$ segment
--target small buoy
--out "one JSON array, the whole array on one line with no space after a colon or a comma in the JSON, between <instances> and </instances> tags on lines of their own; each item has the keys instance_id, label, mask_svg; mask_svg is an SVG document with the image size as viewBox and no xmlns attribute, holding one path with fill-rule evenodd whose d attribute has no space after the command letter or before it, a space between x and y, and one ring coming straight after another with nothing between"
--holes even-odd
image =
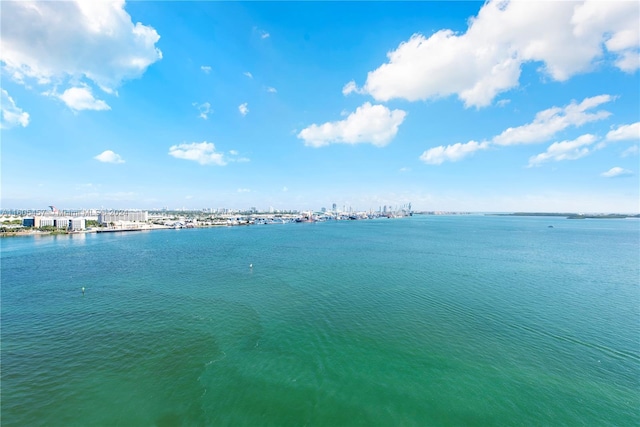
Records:
<instances>
[{"instance_id":1,"label":"small buoy","mask_svg":"<svg viewBox=\"0 0 640 427\"><path fill-rule=\"evenodd\" d=\"M85 291L85 287L83 287L81 289L84 296Z\"/></svg>"},{"instance_id":2,"label":"small buoy","mask_svg":"<svg viewBox=\"0 0 640 427\"><path fill-rule=\"evenodd\" d=\"M251 264L250 263L249 268L252 268L253 266L253 264Z\"/></svg>"}]
</instances>

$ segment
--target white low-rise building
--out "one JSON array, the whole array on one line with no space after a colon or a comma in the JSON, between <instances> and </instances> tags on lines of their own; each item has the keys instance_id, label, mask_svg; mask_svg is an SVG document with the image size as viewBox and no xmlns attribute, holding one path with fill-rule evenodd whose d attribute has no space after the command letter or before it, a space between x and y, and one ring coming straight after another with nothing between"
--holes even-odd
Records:
<instances>
[{"instance_id":1,"label":"white low-rise building","mask_svg":"<svg viewBox=\"0 0 640 427\"><path fill-rule=\"evenodd\" d=\"M66 217L63 217L59 218L54 218L54 226L59 229L64 230L68 230L69 228L69 224L71 219Z\"/></svg>"},{"instance_id":2,"label":"white low-rise building","mask_svg":"<svg viewBox=\"0 0 640 427\"><path fill-rule=\"evenodd\" d=\"M33 217L29 217L23 218L23 226L28 227L40 228L45 227L56 227L57 229L64 230L78 231L86 229L86 218L78 217L67 217L45 216L37 216Z\"/></svg>"},{"instance_id":3,"label":"white low-rise building","mask_svg":"<svg viewBox=\"0 0 640 427\"><path fill-rule=\"evenodd\" d=\"M73 231L84 230L86 227L86 219L84 218L72 218L69 222L69 229Z\"/></svg>"},{"instance_id":4,"label":"white low-rise building","mask_svg":"<svg viewBox=\"0 0 640 427\"><path fill-rule=\"evenodd\" d=\"M54 217L36 217L35 222L35 227L38 228L42 227L51 226L51 227L55 226L55 221Z\"/></svg>"},{"instance_id":5,"label":"white low-rise building","mask_svg":"<svg viewBox=\"0 0 640 427\"><path fill-rule=\"evenodd\" d=\"M98 221L102 224L106 224L113 223L121 221L126 222L148 222L148 211L118 211L116 212L102 212L98 214Z\"/></svg>"}]
</instances>

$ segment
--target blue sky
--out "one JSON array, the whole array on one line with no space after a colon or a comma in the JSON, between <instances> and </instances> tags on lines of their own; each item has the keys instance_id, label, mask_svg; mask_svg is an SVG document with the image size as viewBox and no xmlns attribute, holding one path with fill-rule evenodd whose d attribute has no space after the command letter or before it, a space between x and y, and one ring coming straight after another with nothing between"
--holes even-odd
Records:
<instances>
[{"instance_id":1,"label":"blue sky","mask_svg":"<svg viewBox=\"0 0 640 427\"><path fill-rule=\"evenodd\" d=\"M639 158L640 128L639 2L586 2L317 2L94 2L3 2L1 11L2 121L2 208L44 208L52 203L60 208L236 208L317 209L335 204L363 210L411 202L417 210L504 211L638 212L640 208Z\"/></svg>"}]
</instances>

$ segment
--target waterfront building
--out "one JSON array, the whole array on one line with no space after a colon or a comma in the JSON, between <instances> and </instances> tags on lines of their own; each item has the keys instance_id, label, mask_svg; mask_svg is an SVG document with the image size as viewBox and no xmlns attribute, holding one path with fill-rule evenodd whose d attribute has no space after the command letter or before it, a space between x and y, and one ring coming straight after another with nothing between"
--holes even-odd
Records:
<instances>
[{"instance_id":1,"label":"waterfront building","mask_svg":"<svg viewBox=\"0 0 640 427\"><path fill-rule=\"evenodd\" d=\"M25 227L32 227L36 228L47 227L55 227L59 229L76 231L86 229L86 218L74 217L53 217L35 216L33 217L27 217L23 218L22 225Z\"/></svg>"},{"instance_id":2,"label":"waterfront building","mask_svg":"<svg viewBox=\"0 0 640 427\"><path fill-rule=\"evenodd\" d=\"M54 226L59 229L63 230L67 230L69 228L69 224L71 220L72 219L64 217L62 218L58 217L54 218Z\"/></svg>"},{"instance_id":3,"label":"waterfront building","mask_svg":"<svg viewBox=\"0 0 640 427\"><path fill-rule=\"evenodd\" d=\"M102 224L108 224L112 222L148 222L148 211L127 210L125 211L101 212L98 216L98 222Z\"/></svg>"},{"instance_id":4,"label":"waterfront building","mask_svg":"<svg viewBox=\"0 0 640 427\"><path fill-rule=\"evenodd\" d=\"M86 222L85 218L71 218L69 221L69 229L73 231L75 231L82 230L86 228Z\"/></svg>"},{"instance_id":5,"label":"waterfront building","mask_svg":"<svg viewBox=\"0 0 640 427\"><path fill-rule=\"evenodd\" d=\"M37 228L49 226L55 226L53 217L36 217L35 220L35 225L33 225Z\"/></svg>"}]
</instances>

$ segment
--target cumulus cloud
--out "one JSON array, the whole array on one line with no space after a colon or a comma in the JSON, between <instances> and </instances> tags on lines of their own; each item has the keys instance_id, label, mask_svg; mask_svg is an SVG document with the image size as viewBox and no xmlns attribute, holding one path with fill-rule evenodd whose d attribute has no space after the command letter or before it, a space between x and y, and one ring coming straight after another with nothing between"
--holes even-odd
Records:
<instances>
[{"instance_id":1,"label":"cumulus cloud","mask_svg":"<svg viewBox=\"0 0 640 427\"><path fill-rule=\"evenodd\" d=\"M582 2L530 2L494 0L486 3L475 17L470 19L467 31L461 34L447 29L440 30L428 37L417 33L387 54L388 62L368 73L362 91L369 94L379 101L401 98L412 101L457 95L467 107L481 107L489 105L497 95L518 86L522 64L529 62L542 62L541 72L555 80L563 81L578 73L586 72L593 68L595 62L614 57L614 65L625 72L634 72L639 66L640 36L636 28L640 17L636 2L616 1L603 2L590 0ZM349 82L342 93L350 93L357 90L355 83Z\"/></svg>"},{"instance_id":2,"label":"cumulus cloud","mask_svg":"<svg viewBox=\"0 0 640 427\"><path fill-rule=\"evenodd\" d=\"M581 158L589 154L590 151L588 147L596 141L596 136L589 134L585 134L573 140L552 143L545 152L532 157L529 160L529 167L536 166L548 161L552 161L573 160Z\"/></svg>"},{"instance_id":3,"label":"cumulus cloud","mask_svg":"<svg viewBox=\"0 0 640 427\"><path fill-rule=\"evenodd\" d=\"M620 167L614 167L609 170L605 172L601 173L601 176L607 178L624 177L633 175L633 172L629 170L624 169Z\"/></svg>"},{"instance_id":4,"label":"cumulus cloud","mask_svg":"<svg viewBox=\"0 0 640 427\"><path fill-rule=\"evenodd\" d=\"M125 162L119 154L117 154L111 150L107 150L94 157L97 160L101 162L108 163L120 164Z\"/></svg>"},{"instance_id":5,"label":"cumulus cloud","mask_svg":"<svg viewBox=\"0 0 640 427\"><path fill-rule=\"evenodd\" d=\"M60 99L70 108L75 111L86 110L93 110L97 111L104 110L110 110L110 108L105 101L94 98L91 88L84 86L82 87L72 87L66 90L61 94L50 93L49 95L53 95Z\"/></svg>"},{"instance_id":6,"label":"cumulus cloud","mask_svg":"<svg viewBox=\"0 0 640 427\"><path fill-rule=\"evenodd\" d=\"M209 102L206 102L202 104L195 103L191 104L198 109L199 113L199 117L205 120L209 119L208 118L208 115L211 111L211 106Z\"/></svg>"},{"instance_id":7,"label":"cumulus cloud","mask_svg":"<svg viewBox=\"0 0 640 427\"><path fill-rule=\"evenodd\" d=\"M1 114L0 129L8 129L17 126L26 127L29 123L29 114L18 107L13 99L5 89L1 89L1 99L0 104Z\"/></svg>"},{"instance_id":8,"label":"cumulus cloud","mask_svg":"<svg viewBox=\"0 0 640 427\"><path fill-rule=\"evenodd\" d=\"M204 65L199 68L206 74L209 74L211 72L212 68L211 66L204 66Z\"/></svg>"},{"instance_id":9,"label":"cumulus cloud","mask_svg":"<svg viewBox=\"0 0 640 427\"><path fill-rule=\"evenodd\" d=\"M222 153L216 152L214 144L205 141L200 143L186 143L170 146L168 154L176 158L194 161L202 165L213 164L223 166L227 164Z\"/></svg>"},{"instance_id":10,"label":"cumulus cloud","mask_svg":"<svg viewBox=\"0 0 640 427\"><path fill-rule=\"evenodd\" d=\"M628 125L622 125L613 130L608 132L605 139L612 142L615 141L636 141L640 140L640 122L636 122Z\"/></svg>"},{"instance_id":11,"label":"cumulus cloud","mask_svg":"<svg viewBox=\"0 0 640 427\"><path fill-rule=\"evenodd\" d=\"M446 161L454 162L472 154L477 151L487 149L490 144L486 141L480 143L475 141L470 141L464 144L460 143L446 146L438 146L427 150L420 156L420 160L428 164L437 165L441 164Z\"/></svg>"},{"instance_id":12,"label":"cumulus cloud","mask_svg":"<svg viewBox=\"0 0 640 427\"><path fill-rule=\"evenodd\" d=\"M563 107L554 107L538 112L532 122L524 125L509 128L498 135L494 136L491 140L480 143L473 141L445 146L439 146L428 149L419 157L424 163L438 165L446 161L457 161L477 151L486 149L493 145L502 146L537 143L548 141L561 131L571 127L578 127L587 123L604 119L610 116L609 112L603 110L594 112L588 111L605 103L612 101L613 97L609 95L601 95L587 98L579 103L574 101ZM545 161L550 153L542 153L537 161ZM553 149L565 147L567 145L562 145Z\"/></svg>"},{"instance_id":13,"label":"cumulus cloud","mask_svg":"<svg viewBox=\"0 0 640 427\"><path fill-rule=\"evenodd\" d=\"M363 93L362 89L358 88L355 82L355 81L352 80L345 85L342 90L343 95L347 96L348 95L352 93Z\"/></svg>"},{"instance_id":14,"label":"cumulus cloud","mask_svg":"<svg viewBox=\"0 0 640 427\"><path fill-rule=\"evenodd\" d=\"M162 58L162 53L155 45L160 38L155 29L138 22L134 24L125 9L123 0L106 2L98 1L33 2L29 1L7 2L2 5L3 20L1 29L2 47L0 58L4 71L14 80L23 84L33 81L40 84L66 85L69 81L86 83L91 81L107 93L113 93L123 81L140 77L150 65Z\"/></svg>"},{"instance_id":15,"label":"cumulus cloud","mask_svg":"<svg viewBox=\"0 0 640 427\"><path fill-rule=\"evenodd\" d=\"M267 92L272 93L277 93L277 90L273 87L267 87Z\"/></svg>"},{"instance_id":16,"label":"cumulus cloud","mask_svg":"<svg viewBox=\"0 0 640 427\"><path fill-rule=\"evenodd\" d=\"M500 145L509 145L535 143L546 141L551 138L559 132L572 126L577 127L590 122L604 119L610 116L610 113L606 111L599 111L592 113L587 111L605 103L612 101L613 97L609 95L601 95L593 97L586 98L578 104L574 100L568 105L564 107L553 107L542 111L536 114L533 122L513 128L509 128L493 138L493 143Z\"/></svg>"},{"instance_id":17,"label":"cumulus cloud","mask_svg":"<svg viewBox=\"0 0 640 427\"><path fill-rule=\"evenodd\" d=\"M238 109L240 113L244 116L246 116L247 115L249 111L248 107L248 103L244 103L240 105L239 105Z\"/></svg>"},{"instance_id":18,"label":"cumulus cloud","mask_svg":"<svg viewBox=\"0 0 640 427\"><path fill-rule=\"evenodd\" d=\"M253 79L253 75L249 72L247 72L249 71L245 72L242 74L251 79Z\"/></svg>"},{"instance_id":19,"label":"cumulus cloud","mask_svg":"<svg viewBox=\"0 0 640 427\"><path fill-rule=\"evenodd\" d=\"M325 123L321 125L313 124L299 132L297 138L304 140L305 145L315 147L325 146L334 143L354 144L363 143L370 143L379 147L387 145L395 136L406 115L405 111L397 109L392 111L382 105L372 105L367 101L344 120Z\"/></svg>"}]
</instances>

